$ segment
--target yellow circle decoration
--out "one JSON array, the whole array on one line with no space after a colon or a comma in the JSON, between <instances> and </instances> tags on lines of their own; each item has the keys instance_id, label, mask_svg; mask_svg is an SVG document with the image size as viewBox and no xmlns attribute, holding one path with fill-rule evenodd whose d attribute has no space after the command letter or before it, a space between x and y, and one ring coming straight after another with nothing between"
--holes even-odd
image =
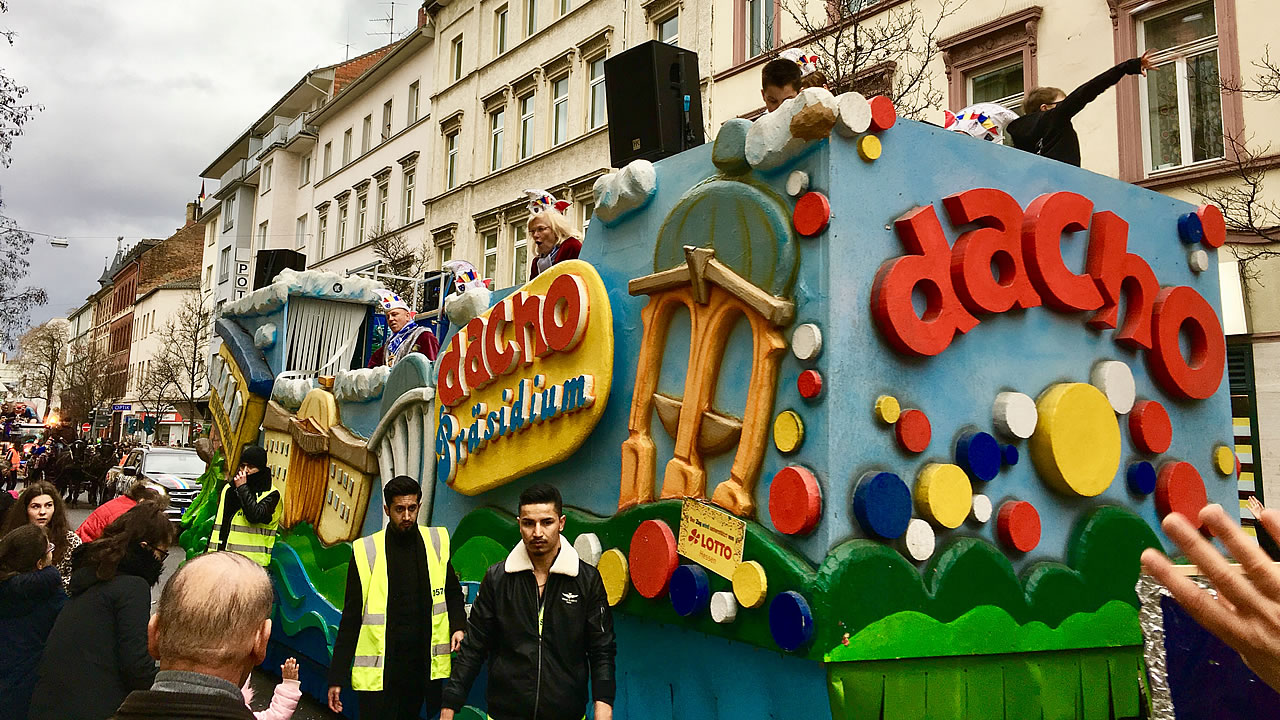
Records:
<instances>
[{"instance_id":1,"label":"yellow circle decoration","mask_svg":"<svg viewBox=\"0 0 1280 720\"><path fill-rule=\"evenodd\" d=\"M879 158L882 153L882 145L880 140L877 136L868 134L860 138L857 144L857 149L858 153L863 160L870 162Z\"/></svg>"},{"instance_id":2,"label":"yellow circle decoration","mask_svg":"<svg viewBox=\"0 0 1280 720\"><path fill-rule=\"evenodd\" d=\"M628 562L627 556L620 550L613 547L602 554L598 563L597 568L606 591L607 599L610 606L616 606L624 599L630 586Z\"/></svg>"},{"instance_id":3,"label":"yellow circle decoration","mask_svg":"<svg viewBox=\"0 0 1280 720\"><path fill-rule=\"evenodd\" d=\"M969 515L972 505L972 487L968 476L962 468L953 464L931 463L925 466L918 477L915 492L915 503L921 515L941 526L953 529L959 527Z\"/></svg>"},{"instance_id":4,"label":"yellow circle decoration","mask_svg":"<svg viewBox=\"0 0 1280 720\"><path fill-rule=\"evenodd\" d=\"M901 415L901 408L897 398L889 395L881 395L876 399L875 408L875 413L880 420L888 424L895 424Z\"/></svg>"},{"instance_id":5,"label":"yellow circle decoration","mask_svg":"<svg viewBox=\"0 0 1280 720\"><path fill-rule=\"evenodd\" d=\"M738 565L733 574L732 585L734 595L740 605L749 608L757 608L763 605L767 595L767 576L761 564L755 561L747 561Z\"/></svg>"},{"instance_id":6,"label":"yellow circle decoration","mask_svg":"<svg viewBox=\"0 0 1280 720\"><path fill-rule=\"evenodd\" d=\"M1233 450L1229 447L1225 445L1219 445L1214 449L1213 456L1213 463L1218 472L1225 476L1229 476L1235 472L1236 464L1236 458Z\"/></svg>"},{"instance_id":7,"label":"yellow circle decoration","mask_svg":"<svg viewBox=\"0 0 1280 720\"><path fill-rule=\"evenodd\" d=\"M1109 487L1118 471L1121 454L1121 438L1115 412L1104 393L1092 385L1083 383L1062 383L1051 386L1037 400L1038 424L1030 440L1031 456L1038 474L1054 489L1063 493L1088 497L1098 496Z\"/></svg>"},{"instance_id":8,"label":"yellow circle decoration","mask_svg":"<svg viewBox=\"0 0 1280 720\"><path fill-rule=\"evenodd\" d=\"M773 427L774 442L778 450L783 453L790 453L798 449L803 441L804 435L803 421L797 413L791 410L785 410L776 417Z\"/></svg>"}]
</instances>

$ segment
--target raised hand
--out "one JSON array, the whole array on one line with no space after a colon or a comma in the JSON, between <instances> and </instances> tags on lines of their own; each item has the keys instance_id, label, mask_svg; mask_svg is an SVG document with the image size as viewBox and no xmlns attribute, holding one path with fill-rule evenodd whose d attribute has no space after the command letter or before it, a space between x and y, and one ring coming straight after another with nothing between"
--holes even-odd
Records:
<instances>
[{"instance_id":1,"label":"raised hand","mask_svg":"<svg viewBox=\"0 0 1280 720\"><path fill-rule=\"evenodd\" d=\"M281 666L282 679L297 681L299 678L298 664L295 658L290 657Z\"/></svg>"},{"instance_id":2,"label":"raised hand","mask_svg":"<svg viewBox=\"0 0 1280 720\"><path fill-rule=\"evenodd\" d=\"M1152 62L1151 57L1154 51L1149 48L1140 58L1141 69L1140 74L1146 76L1148 70L1155 68L1155 64Z\"/></svg>"},{"instance_id":3,"label":"raised hand","mask_svg":"<svg viewBox=\"0 0 1280 720\"><path fill-rule=\"evenodd\" d=\"M1255 519L1261 519L1261 516L1264 510L1263 504L1257 500L1256 496L1251 495L1247 501L1249 510Z\"/></svg>"}]
</instances>

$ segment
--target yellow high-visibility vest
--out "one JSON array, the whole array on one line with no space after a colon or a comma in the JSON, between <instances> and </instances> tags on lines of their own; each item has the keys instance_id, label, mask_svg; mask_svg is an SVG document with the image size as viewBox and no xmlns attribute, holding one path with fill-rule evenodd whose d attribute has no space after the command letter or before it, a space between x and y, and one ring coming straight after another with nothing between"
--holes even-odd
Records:
<instances>
[{"instance_id":1,"label":"yellow high-visibility vest","mask_svg":"<svg viewBox=\"0 0 1280 720\"><path fill-rule=\"evenodd\" d=\"M388 593L388 574L385 547L385 531L381 531L353 542L353 555L361 582L362 600L362 620L352 666L351 681L353 689L359 691L383 691L383 676L385 660ZM448 678L451 672L451 638L445 590L449 552L449 536L444 527L419 527L426 551L431 593L430 676L431 680Z\"/></svg>"},{"instance_id":2,"label":"yellow high-visibility vest","mask_svg":"<svg viewBox=\"0 0 1280 720\"><path fill-rule=\"evenodd\" d=\"M277 502L271 520L264 524L251 523L245 516L242 508L237 510L232 519L225 550L239 553L264 567L270 565L272 549L275 543L277 530L282 513L283 502ZM221 534L222 522L229 493L234 492L233 484L228 483L222 492L207 551L217 551ZM256 500L260 503L270 492L275 492L274 488L268 488L265 492L257 493Z\"/></svg>"}]
</instances>

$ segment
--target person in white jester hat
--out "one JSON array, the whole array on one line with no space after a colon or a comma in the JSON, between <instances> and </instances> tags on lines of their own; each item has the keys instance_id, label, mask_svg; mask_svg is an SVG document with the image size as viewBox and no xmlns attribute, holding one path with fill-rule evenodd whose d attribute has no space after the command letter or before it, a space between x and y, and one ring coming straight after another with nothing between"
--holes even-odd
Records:
<instances>
[{"instance_id":1,"label":"person in white jester hat","mask_svg":"<svg viewBox=\"0 0 1280 720\"><path fill-rule=\"evenodd\" d=\"M393 366L397 362L404 359L409 353L418 352L426 356L428 360L433 360L437 357L439 349L439 341L429 330L413 321L415 314L398 295L389 291L382 291L381 296L381 306L386 315L387 323L390 333L382 347L375 351L369 359L367 367Z\"/></svg>"},{"instance_id":2,"label":"person in white jester hat","mask_svg":"<svg viewBox=\"0 0 1280 720\"><path fill-rule=\"evenodd\" d=\"M427 717L434 717L440 707L443 682L451 673L451 655L462 643L466 621L462 588L450 565L449 537L445 528L418 526L422 492L418 482L406 476L396 476L383 489L388 528L355 541L348 571L344 605L329 670L328 706L333 712L342 713L341 688L349 684L356 692L361 720L416 720L426 700Z\"/></svg>"},{"instance_id":3,"label":"person in white jester hat","mask_svg":"<svg viewBox=\"0 0 1280 720\"><path fill-rule=\"evenodd\" d=\"M568 201L557 199L547 191L526 189L525 193L529 200L527 207L529 214L527 222L527 231L534 244L535 256L531 261L528 277L530 281L557 263L578 258L582 249L581 234L564 214L570 205Z\"/></svg>"},{"instance_id":4,"label":"person in white jester hat","mask_svg":"<svg viewBox=\"0 0 1280 720\"><path fill-rule=\"evenodd\" d=\"M239 470L223 488L208 547L208 551L227 551L236 552L264 567L269 566L282 510L281 494L273 486L266 453L262 447L251 445L245 447L241 454Z\"/></svg>"}]
</instances>

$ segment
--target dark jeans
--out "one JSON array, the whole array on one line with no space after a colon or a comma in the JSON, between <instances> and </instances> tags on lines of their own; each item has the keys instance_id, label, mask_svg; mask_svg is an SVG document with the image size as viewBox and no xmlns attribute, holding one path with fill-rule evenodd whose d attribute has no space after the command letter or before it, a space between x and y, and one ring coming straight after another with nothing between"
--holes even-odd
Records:
<instances>
[{"instance_id":1,"label":"dark jeans","mask_svg":"<svg viewBox=\"0 0 1280 720\"><path fill-rule=\"evenodd\" d=\"M443 680L433 680L424 685L421 681L414 683L387 684L382 692L356 692L361 720L416 720L420 717L435 718L439 712L442 700ZM425 702L426 708L425 716L419 716Z\"/></svg>"}]
</instances>

